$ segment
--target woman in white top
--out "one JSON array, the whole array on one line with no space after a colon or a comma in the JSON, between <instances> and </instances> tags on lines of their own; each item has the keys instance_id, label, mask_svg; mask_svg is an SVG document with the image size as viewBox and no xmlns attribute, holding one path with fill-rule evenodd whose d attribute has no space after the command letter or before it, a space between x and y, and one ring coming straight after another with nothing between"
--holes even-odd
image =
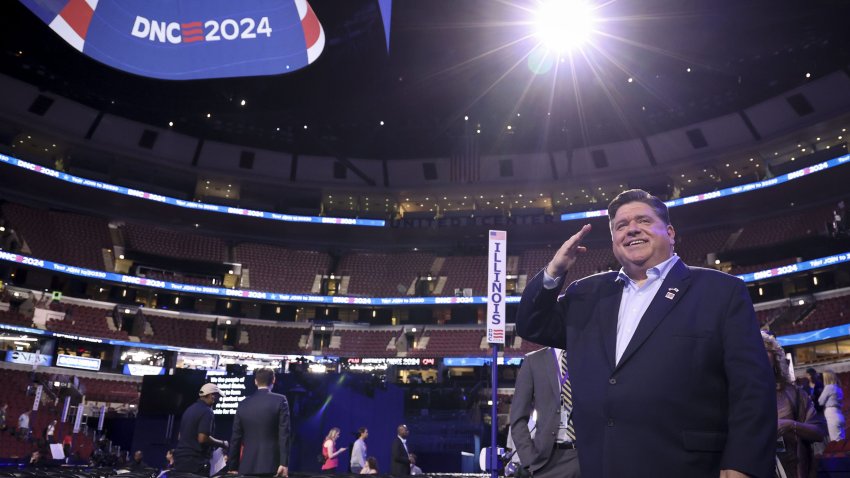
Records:
<instances>
[{"instance_id":1,"label":"woman in white top","mask_svg":"<svg viewBox=\"0 0 850 478\"><path fill-rule=\"evenodd\" d=\"M55 431L57 423L57 420L53 420L46 428L44 434L48 444L55 443Z\"/></svg>"},{"instance_id":2,"label":"woman in white top","mask_svg":"<svg viewBox=\"0 0 850 478\"><path fill-rule=\"evenodd\" d=\"M845 439L845 418L842 412L843 396L843 392L838 383L837 377L834 371L826 369L823 373L824 389L818 400L819 404L824 408L824 414L828 428L830 441L838 441Z\"/></svg>"}]
</instances>

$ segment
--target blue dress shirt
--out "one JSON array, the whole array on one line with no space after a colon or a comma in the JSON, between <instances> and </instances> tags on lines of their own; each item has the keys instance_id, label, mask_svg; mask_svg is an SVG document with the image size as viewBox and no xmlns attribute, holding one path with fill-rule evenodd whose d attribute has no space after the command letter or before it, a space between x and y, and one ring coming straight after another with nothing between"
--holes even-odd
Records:
<instances>
[{"instance_id":1,"label":"blue dress shirt","mask_svg":"<svg viewBox=\"0 0 850 478\"><path fill-rule=\"evenodd\" d=\"M679 259L675 252L670 258L647 270L647 279L640 285L626 275L622 267L619 272L616 281L624 283L624 288L619 310L616 343L616 362L618 363L632 338L642 317L659 290L670 269ZM559 286L562 277L552 278L544 268L544 288L551 289ZM664 292L675 294L674 290Z\"/></svg>"}]
</instances>

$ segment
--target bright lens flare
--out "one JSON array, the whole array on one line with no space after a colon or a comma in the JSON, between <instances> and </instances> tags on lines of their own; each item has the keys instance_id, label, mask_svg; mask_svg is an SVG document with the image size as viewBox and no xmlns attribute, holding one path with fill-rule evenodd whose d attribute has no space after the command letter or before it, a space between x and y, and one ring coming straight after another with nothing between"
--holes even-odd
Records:
<instances>
[{"instance_id":1,"label":"bright lens flare","mask_svg":"<svg viewBox=\"0 0 850 478\"><path fill-rule=\"evenodd\" d=\"M536 36L547 49L558 52L564 52L577 48L588 40L593 30L594 18L594 12L589 4L581 0L552 0L543 4L538 11L536 20L537 30Z\"/></svg>"}]
</instances>

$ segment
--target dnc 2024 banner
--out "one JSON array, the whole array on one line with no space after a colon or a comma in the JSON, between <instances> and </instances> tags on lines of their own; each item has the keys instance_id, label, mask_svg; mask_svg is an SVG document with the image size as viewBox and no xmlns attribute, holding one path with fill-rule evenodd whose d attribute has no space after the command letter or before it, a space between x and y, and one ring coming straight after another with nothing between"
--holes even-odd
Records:
<instances>
[{"instance_id":1,"label":"dnc 2024 banner","mask_svg":"<svg viewBox=\"0 0 850 478\"><path fill-rule=\"evenodd\" d=\"M307 0L22 0L20 1L68 43L81 52L109 66L139 75L161 79L180 80L281 74L298 70L315 61L323 51L325 38L322 26Z\"/></svg>"}]
</instances>

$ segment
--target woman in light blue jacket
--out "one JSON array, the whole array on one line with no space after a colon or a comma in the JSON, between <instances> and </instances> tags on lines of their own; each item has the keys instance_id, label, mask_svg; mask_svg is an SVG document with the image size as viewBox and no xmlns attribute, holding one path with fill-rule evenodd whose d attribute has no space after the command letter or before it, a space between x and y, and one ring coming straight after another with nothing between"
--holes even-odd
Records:
<instances>
[{"instance_id":1,"label":"woman in light blue jacket","mask_svg":"<svg viewBox=\"0 0 850 478\"><path fill-rule=\"evenodd\" d=\"M824 415L826 419L828 428L830 441L836 441L845 439L845 418L842 411L843 397L843 392L840 386L835 372L831 370L825 370L823 373L824 389L818 400L819 404L824 408Z\"/></svg>"}]
</instances>

